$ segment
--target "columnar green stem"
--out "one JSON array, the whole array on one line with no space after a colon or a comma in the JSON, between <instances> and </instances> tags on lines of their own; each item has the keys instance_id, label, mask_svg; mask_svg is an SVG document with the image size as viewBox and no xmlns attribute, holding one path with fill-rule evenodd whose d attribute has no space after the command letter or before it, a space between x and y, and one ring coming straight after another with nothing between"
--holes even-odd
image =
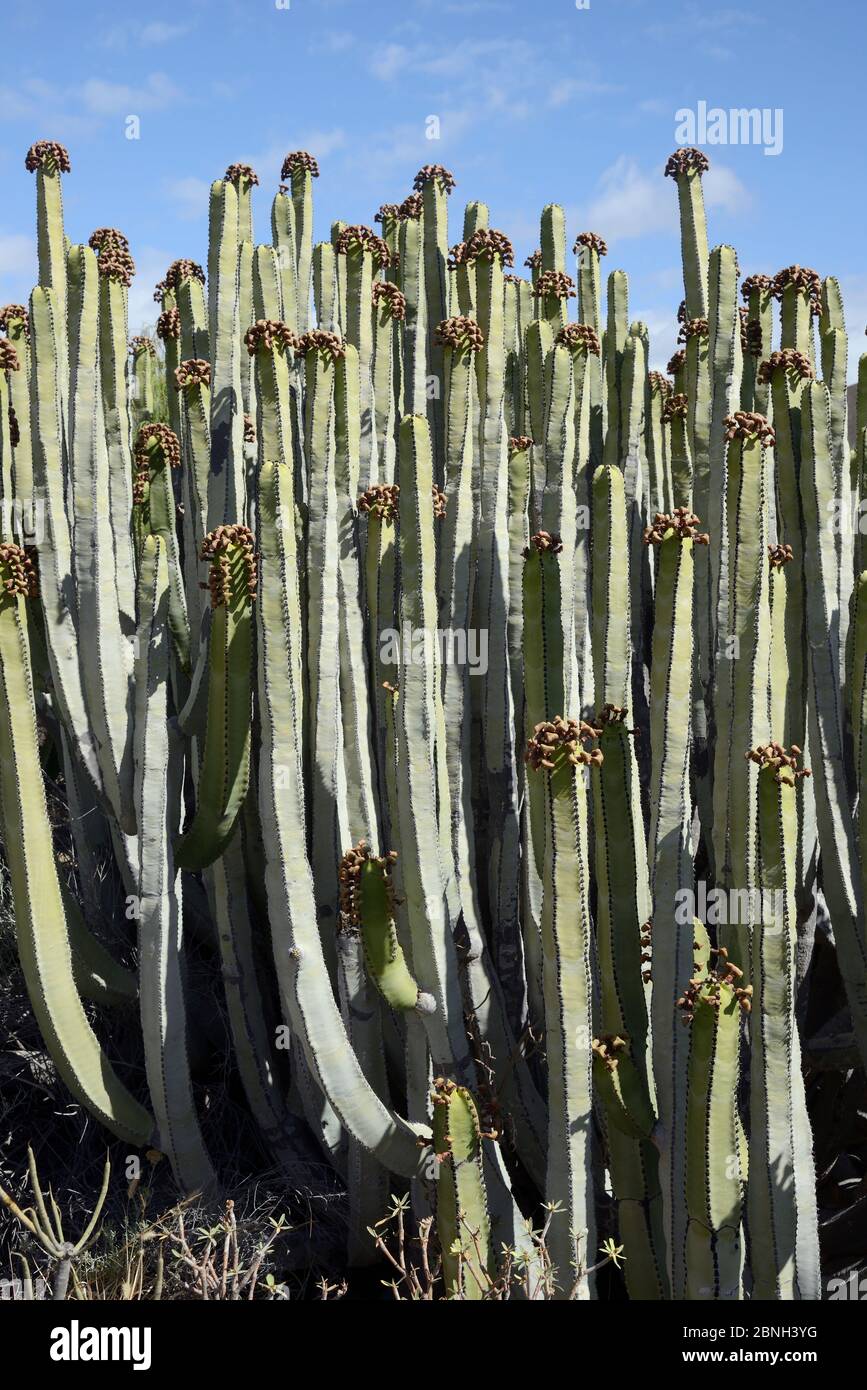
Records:
<instances>
[{"instance_id":1,"label":"columnar green stem","mask_svg":"<svg viewBox=\"0 0 867 1390\"><path fill-rule=\"evenodd\" d=\"M653 906L653 979L652 1008L653 1070L656 1083L659 1120L660 1173L671 1292L674 1298L682 1297L685 1283L684 1248L686 1225L684 1206L685 1170L685 1108L688 1043L674 1007L692 972L694 930L691 913L684 923L676 909L679 891L693 889L689 763L693 642L693 537L670 525L662 532L656 576L650 702L652 769L649 852Z\"/></svg>"},{"instance_id":2,"label":"columnar green stem","mask_svg":"<svg viewBox=\"0 0 867 1390\"><path fill-rule=\"evenodd\" d=\"M443 1273L447 1295L470 1301L481 1300L491 1285L495 1264L484 1177L483 1140L477 1108L470 1091L439 1078L435 1084L433 1099L433 1143L439 1162L437 1193L437 1216L443 1264Z\"/></svg>"},{"instance_id":3,"label":"columnar green stem","mask_svg":"<svg viewBox=\"0 0 867 1390\"><path fill-rule=\"evenodd\" d=\"M398 741L397 790L401 829L401 868L411 933L413 967L421 989L433 997L436 1007L424 1020L435 1071L460 1080L469 1076L470 1062L464 1024L455 946L450 927L449 899L453 869L443 858L438 811L438 787L434 746L438 724L437 707L441 703L436 642L437 614L434 553L433 474L429 429L423 416L405 417L400 426L400 494L401 630L412 633L412 646L401 650L400 691L396 709Z\"/></svg>"},{"instance_id":4,"label":"columnar green stem","mask_svg":"<svg viewBox=\"0 0 867 1390\"><path fill-rule=\"evenodd\" d=\"M744 757L745 751L769 740L769 693L770 626L765 484L765 440L748 417L733 416L726 461L727 491L727 531L733 542L728 565L729 592L726 607L729 627L720 655L714 783L713 841L717 884L729 891L755 888L756 842L756 766ZM748 923L741 922L722 929L721 940L744 970L748 969Z\"/></svg>"},{"instance_id":5,"label":"columnar green stem","mask_svg":"<svg viewBox=\"0 0 867 1390\"><path fill-rule=\"evenodd\" d=\"M99 273L99 363L105 436L108 454L108 488L117 598L123 635L129 641L135 624L135 563L131 530L132 482L131 424L125 371L128 333L127 287L112 275ZM70 358L75 351L73 320L69 317Z\"/></svg>"},{"instance_id":6,"label":"columnar green stem","mask_svg":"<svg viewBox=\"0 0 867 1390\"><path fill-rule=\"evenodd\" d=\"M835 476L830 444L830 401L824 384L812 382L804 387L802 398L802 456L800 488L806 537L805 569L810 701L809 706L809 743L816 782L816 806L824 890L834 929L837 954L861 1055L867 1055L867 951L856 850L847 793L839 647L836 638L839 609L839 572L832 524L835 499Z\"/></svg>"},{"instance_id":7,"label":"columnar green stem","mask_svg":"<svg viewBox=\"0 0 867 1390\"><path fill-rule=\"evenodd\" d=\"M89 247L74 247L70 251L68 273L68 317L70 328L71 406L68 429L72 456L73 556L78 606L78 637L83 688L96 741L105 794L120 825L128 833L135 832L132 780L132 749L129 710L132 651L122 625L124 608L117 586L124 567L120 557L130 538L130 507L124 519L122 534L115 549L115 500L111 488L111 445L107 450L102 405L106 392L100 393L97 306L104 308L105 280L100 277L94 252ZM128 477L131 497L131 462Z\"/></svg>"},{"instance_id":8,"label":"columnar green stem","mask_svg":"<svg viewBox=\"0 0 867 1390\"><path fill-rule=\"evenodd\" d=\"M165 638L168 619L169 575L164 543L159 536L146 538L140 559L138 643L136 665L135 803L140 830L139 911L140 1002L148 1084L159 1128L159 1145L169 1157L176 1182L184 1192L197 1191L211 1183L214 1174L201 1137L192 1092L187 1053L181 950L182 936L181 903L172 848L180 811L183 771L183 744L168 722L169 661Z\"/></svg>"},{"instance_id":9,"label":"columnar green stem","mask_svg":"<svg viewBox=\"0 0 867 1390\"><path fill-rule=\"evenodd\" d=\"M102 777L85 707L79 664L76 598L67 580L73 569L70 527L66 512L65 467L65 425L62 414L63 398L59 384L61 360L66 360L61 345L61 324L53 289L35 288L30 298L33 362L31 385L31 417L35 495L41 499L43 510L39 556L39 584L53 688L62 720L74 736L77 754L96 789L102 792Z\"/></svg>"},{"instance_id":10,"label":"columnar green stem","mask_svg":"<svg viewBox=\"0 0 867 1390\"><path fill-rule=\"evenodd\" d=\"M213 612L209 635L207 720L195 818L176 844L175 859L179 868L198 869L213 863L232 837L247 789L249 775L252 656L252 604L256 589L256 560L246 527L222 527L207 536L201 558L210 560L210 587Z\"/></svg>"},{"instance_id":11,"label":"columnar green stem","mask_svg":"<svg viewBox=\"0 0 867 1390\"><path fill-rule=\"evenodd\" d=\"M587 798L583 767L577 759L577 726L555 721L537 727L536 740L545 749L544 762L535 764L530 776L544 779L545 837L542 908L543 978L549 1082L548 1164L545 1188L546 1202L559 1204L548 1234L549 1249L561 1298L575 1286L578 1298L589 1298L592 1284L587 1272L596 1244L591 1155L591 1042L592 1038L590 956L589 871L587 832Z\"/></svg>"},{"instance_id":12,"label":"columnar green stem","mask_svg":"<svg viewBox=\"0 0 867 1390\"><path fill-rule=\"evenodd\" d=\"M208 260L209 321L212 359L211 387L211 459L208 481L207 529L240 522L244 515L243 418L241 387L241 327L237 289L239 254L238 227L238 193L234 183L218 180L211 185Z\"/></svg>"},{"instance_id":13,"label":"columnar green stem","mask_svg":"<svg viewBox=\"0 0 867 1390\"><path fill-rule=\"evenodd\" d=\"M14 903L17 947L31 1003L42 1037L64 1082L85 1107L113 1133L139 1148L153 1142L153 1118L122 1084L94 1034L77 992L43 784L22 590L28 587L21 551L7 545L0 561L7 581L0 597L0 800L2 804L3 838Z\"/></svg>"},{"instance_id":14,"label":"columnar green stem","mask_svg":"<svg viewBox=\"0 0 867 1390\"><path fill-rule=\"evenodd\" d=\"M800 774L785 764L773 765L783 750L772 750L758 772L758 818L762 920L752 931L752 973L754 988L750 1018L750 1158L747 1202L754 1297L768 1299L821 1298L815 1180L810 1123L807 1115L798 1031L794 1014L796 900L795 881L798 824L795 801Z\"/></svg>"},{"instance_id":15,"label":"columnar green stem","mask_svg":"<svg viewBox=\"0 0 867 1390\"><path fill-rule=\"evenodd\" d=\"M304 799L301 771L301 703L302 624L296 564L294 503L291 471L285 465L266 463L261 472L258 509L261 551L261 591L257 609L258 690L261 725L259 796L266 857L266 882L273 948L282 1005L303 1046L310 1067L338 1115L357 1140L393 1171L410 1177L420 1171L425 1156L417 1141L424 1128L415 1129L390 1111L369 1086L348 1041L323 957L310 864L307 856Z\"/></svg>"},{"instance_id":16,"label":"columnar green stem","mask_svg":"<svg viewBox=\"0 0 867 1390\"><path fill-rule=\"evenodd\" d=\"M687 1298L691 1300L738 1300L741 1292L742 1247L741 1242L741 1182L737 1159L738 1148L736 1098L739 1072L740 1010L734 985L710 975L695 987L695 997L690 1000L688 1091L686 1123L686 1198L689 1217L686 1240Z\"/></svg>"}]
</instances>

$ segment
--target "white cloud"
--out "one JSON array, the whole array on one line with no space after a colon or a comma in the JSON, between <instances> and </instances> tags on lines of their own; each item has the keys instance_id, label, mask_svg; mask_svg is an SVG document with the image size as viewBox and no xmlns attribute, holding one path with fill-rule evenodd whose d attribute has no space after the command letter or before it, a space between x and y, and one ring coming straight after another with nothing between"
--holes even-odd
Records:
<instances>
[{"instance_id":1,"label":"white cloud","mask_svg":"<svg viewBox=\"0 0 867 1390\"><path fill-rule=\"evenodd\" d=\"M172 42L189 32L191 26L186 23L174 23L162 21L152 21L143 25L135 22L124 22L113 25L104 31L99 40L99 47L117 51L125 51L132 47L141 46L156 46Z\"/></svg>"},{"instance_id":2,"label":"white cloud","mask_svg":"<svg viewBox=\"0 0 867 1390\"><path fill-rule=\"evenodd\" d=\"M445 14L458 14L465 17L475 14L503 13L507 9L506 5L498 0L459 0L459 3L447 3L442 7Z\"/></svg>"},{"instance_id":3,"label":"white cloud","mask_svg":"<svg viewBox=\"0 0 867 1390\"><path fill-rule=\"evenodd\" d=\"M651 282L662 290L673 295L676 291L681 292L683 284L683 274L682 265L678 264L654 270L648 277Z\"/></svg>"},{"instance_id":4,"label":"white cloud","mask_svg":"<svg viewBox=\"0 0 867 1390\"><path fill-rule=\"evenodd\" d=\"M734 215L744 211L752 203L751 195L731 169L712 161L710 169L703 177L703 187L705 203L709 209L721 208L728 213Z\"/></svg>"},{"instance_id":5,"label":"white cloud","mask_svg":"<svg viewBox=\"0 0 867 1390\"><path fill-rule=\"evenodd\" d=\"M354 166L353 173L379 203L385 198L384 188L389 185L394 192L393 200L399 200L410 192L409 181L420 166L430 162L449 162L456 147L465 133L478 118L480 107L476 105L457 105L439 109L437 113L440 123L440 138L432 142L426 137L424 121L404 122L372 133L366 140L364 161ZM404 186L395 188L396 175L406 181Z\"/></svg>"},{"instance_id":6,"label":"white cloud","mask_svg":"<svg viewBox=\"0 0 867 1390\"><path fill-rule=\"evenodd\" d=\"M263 149L240 151L236 157L242 162L249 163L259 176L262 187L274 189L279 181L284 158L289 151L304 150L312 154L320 163L328 159L331 154L345 146L347 138L344 130L338 127L328 128L315 128L299 131L290 129L288 135L278 142L274 141Z\"/></svg>"},{"instance_id":7,"label":"white cloud","mask_svg":"<svg viewBox=\"0 0 867 1390\"><path fill-rule=\"evenodd\" d=\"M34 105L26 90L26 84L5 84L0 90L0 116L5 120L12 120L27 117L34 113Z\"/></svg>"},{"instance_id":8,"label":"white cloud","mask_svg":"<svg viewBox=\"0 0 867 1390\"><path fill-rule=\"evenodd\" d=\"M867 272L838 275L843 301L846 326L849 338L848 377L850 382L857 381L859 356L867 349L864 336L867 323Z\"/></svg>"},{"instance_id":9,"label":"white cloud","mask_svg":"<svg viewBox=\"0 0 867 1390\"><path fill-rule=\"evenodd\" d=\"M206 180L192 176L169 181L165 188L169 197L176 203L179 216L186 221L200 217L207 219L209 205L210 185Z\"/></svg>"},{"instance_id":10,"label":"white cloud","mask_svg":"<svg viewBox=\"0 0 867 1390\"><path fill-rule=\"evenodd\" d=\"M660 308L656 306L638 306L630 317L630 321L638 320L643 322L648 326L650 347L648 365L649 370L665 371L668 362L677 348L678 323L676 317L676 304L668 308ZM678 303L682 293L682 281L678 295Z\"/></svg>"},{"instance_id":11,"label":"white cloud","mask_svg":"<svg viewBox=\"0 0 867 1390\"><path fill-rule=\"evenodd\" d=\"M356 36L348 30L335 30L326 32L312 40L309 46L310 52L319 53L334 54L344 52L354 46L357 42Z\"/></svg>"},{"instance_id":12,"label":"white cloud","mask_svg":"<svg viewBox=\"0 0 867 1390\"><path fill-rule=\"evenodd\" d=\"M53 138L55 132L62 132L63 143L70 143L73 138L91 133L94 127L94 117L81 114L74 108L78 105L74 92L41 79L25 78L12 85L0 86L0 120L7 121L19 120L38 121L41 135L45 138Z\"/></svg>"},{"instance_id":13,"label":"white cloud","mask_svg":"<svg viewBox=\"0 0 867 1390\"><path fill-rule=\"evenodd\" d=\"M183 24L174 24L158 21L154 21L144 26L140 33L140 40L143 44L154 45L170 42L181 37L188 32L190 26Z\"/></svg>"},{"instance_id":14,"label":"white cloud","mask_svg":"<svg viewBox=\"0 0 867 1390\"><path fill-rule=\"evenodd\" d=\"M300 137L298 145L292 147L306 150L319 159L325 159L334 151L344 146L346 142L345 132L339 128L334 128L329 130L319 129L309 131Z\"/></svg>"},{"instance_id":15,"label":"white cloud","mask_svg":"<svg viewBox=\"0 0 867 1390\"><path fill-rule=\"evenodd\" d=\"M554 84L548 95L548 105L557 109L566 104L576 97L610 93L622 90L619 86L587 79L566 78Z\"/></svg>"},{"instance_id":16,"label":"white cloud","mask_svg":"<svg viewBox=\"0 0 867 1390\"><path fill-rule=\"evenodd\" d=\"M699 35L727 35L733 33L736 38L742 30L767 24L765 17L754 12L730 7L723 9L708 9L703 5L689 4L674 17L656 21L649 25L646 32L657 40L666 41Z\"/></svg>"},{"instance_id":17,"label":"white cloud","mask_svg":"<svg viewBox=\"0 0 867 1390\"><path fill-rule=\"evenodd\" d=\"M717 10L706 11L702 8L690 6L687 21L690 27L702 32L716 32L734 28L753 27L764 21L755 12L731 7Z\"/></svg>"},{"instance_id":18,"label":"white cloud","mask_svg":"<svg viewBox=\"0 0 867 1390\"><path fill-rule=\"evenodd\" d=\"M410 46L394 42L376 47L372 52L368 64L370 72L380 80L389 81L399 73L403 76L422 74L455 82L468 83L475 89L484 83L508 85L514 93L515 74L519 72L526 81L541 57L528 40L501 37L488 39L464 39L445 50L433 44L423 43Z\"/></svg>"},{"instance_id":19,"label":"white cloud","mask_svg":"<svg viewBox=\"0 0 867 1390\"><path fill-rule=\"evenodd\" d=\"M672 185L663 180L661 173L654 177L642 171L634 159L623 154L603 174L599 181L599 192L586 209L584 219L588 226L607 239L638 237L673 228L677 225L677 198L672 196Z\"/></svg>"},{"instance_id":20,"label":"white cloud","mask_svg":"<svg viewBox=\"0 0 867 1390\"><path fill-rule=\"evenodd\" d=\"M633 158L625 155L618 158L603 174L599 182L599 192L582 213L587 225L601 233L606 239L631 238L676 230L678 226L678 202L673 183L663 177L661 170L648 173L642 170ZM740 211L750 202L748 192L729 168L715 164L704 178L705 201L708 208L720 207L731 214Z\"/></svg>"},{"instance_id":21,"label":"white cloud","mask_svg":"<svg viewBox=\"0 0 867 1390\"><path fill-rule=\"evenodd\" d=\"M419 0L419 8L424 9L436 9L439 14L458 15L465 18L472 15L504 13L509 9L504 0L445 0Z\"/></svg>"},{"instance_id":22,"label":"white cloud","mask_svg":"<svg viewBox=\"0 0 867 1390\"><path fill-rule=\"evenodd\" d=\"M524 40L503 37L477 40L465 39L444 51L437 49L426 50L414 60L414 64L420 71L452 80L469 79L474 87L483 79L508 79L513 85L516 73L525 74L538 57L531 43Z\"/></svg>"},{"instance_id":23,"label":"white cloud","mask_svg":"<svg viewBox=\"0 0 867 1390\"><path fill-rule=\"evenodd\" d=\"M37 270L37 260L36 243L33 237L21 234L0 234L0 274L16 277L22 277L30 282L35 282Z\"/></svg>"},{"instance_id":24,"label":"white cloud","mask_svg":"<svg viewBox=\"0 0 867 1390\"><path fill-rule=\"evenodd\" d=\"M140 249L133 247L134 258L136 262L136 275L130 288L128 310L130 336L141 333L144 329L153 328L160 309L153 299L154 285L164 277L167 268L179 253L166 251L148 245Z\"/></svg>"},{"instance_id":25,"label":"white cloud","mask_svg":"<svg viewBox=\"0 0 867 1390\"><path fill-rule=\"evenodd\" d=\"M412 58L412 51L401 44L392 43L377 48L371 57L369 64L369 69L373 76L383 81L389 81L408 66Z\"/></svg>"},{"instance_id":26,"label":"white cloud","mask_svg":"<svg viewBox=\"0 0 867 1390\"><path fill-rule=\"evenodd\" d=\"M151 73L143 85L137 86L107 82L101 79L90 79L84 82L79 90L82 102L89 111L100 116L123 115L149 110L166 109L182 97L181 91L164 73Z\"/></svg>"}]
</instances>

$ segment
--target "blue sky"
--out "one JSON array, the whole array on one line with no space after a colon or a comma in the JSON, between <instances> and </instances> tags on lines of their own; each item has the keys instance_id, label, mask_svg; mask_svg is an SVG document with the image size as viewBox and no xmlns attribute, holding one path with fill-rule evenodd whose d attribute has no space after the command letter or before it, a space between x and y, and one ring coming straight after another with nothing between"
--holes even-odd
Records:
<instances>
[{"instance_id":1,"label":"blue sky","mask_svg":"<svg viewBox=\"0 0 867 1390\"><path fill-rule=\"evenodd\" d=\"M304 147L318 156L323 174L315 186L318 239L325 239L333 218L370 223L380 202L401 200L422 162L444 163L456 174L450 240L459 240L464 201L478 197L490 204L492 224L512 236L520 263L538 241L538 213L549 200L565 204L570 232L597 230L609 241L606 269L624 268L630 277L632 315L650 323L654 364L664 363L673 347L680 280L675 187L661 172L675 144L676 111L699 106L782 109L783 148L769 157L758 144L707 147L712 166L706 181L711 241L735 244L743 273L773 272L794 260L840 278L846 299L852 366L861 352L867 312L867 188L863 175L866 8L862 0L789 0L785 7L712 5L685 0L592 0L580 10L572 0L237 0L190 0L121 6L51 0L3 0L0 47L6 56L0 99L0 303L24 298L35 278L34 181L22 165L27 146L40 137L67 144L73 165L64 187L68 234L81 241L98 225L116 225L129 236L139 272L130 295L133 332L153 320L152 287L175 257L206 258L207 186L231 161L251 162L261 177L254 204L259 239L269 240L269 209L284 152ZM140 139L125 138L128 116L140 117ZM426 119L439 117L440 140L426 139Z\"/></svg>"}]
</instances>

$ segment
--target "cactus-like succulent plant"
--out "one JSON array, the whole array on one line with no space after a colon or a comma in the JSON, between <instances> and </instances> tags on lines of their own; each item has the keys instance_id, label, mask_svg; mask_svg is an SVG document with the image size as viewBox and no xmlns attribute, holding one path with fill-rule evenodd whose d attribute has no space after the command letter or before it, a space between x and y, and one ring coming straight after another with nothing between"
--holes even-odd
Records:
<instances>
[{"instance_id":1,"label":"cactus-like succulent plant","mask_svg":"<svg viewBox=\"0 0 867 1390\"><path fill-rule=\"evenodd\" d=\"M456 185L456 181L452 173L441 165L437 164L429 164L422 167L415 176L413 183L414 190L418 192L422 191L427 183L433 182L449 195Z\"/></svg>"},{"instance_id":2,"label":"cactus-like succulent plant","mask_svg":"<svg viewBox=\"0 0 867 1390\"><path fill-rule=\"evenodd\" d=\"M285 180L300 171L309 173L313 177L319 177L319 166L317 161L310 153L303 151L295 151L287 154L284 159L281 169L281 179Z\"/></svg>"},{"instance_id":3,"label":"cactus-like succulent plant","mask_svg":"<svg viewBox=\"0 0 867 1390\"><path fill-rule=\"evenodd\" d=\"M673 392L673 385L666 375L657 371L652 371L648 373L648 383L651 393L655 394L664 398L671 396Z\"/></svg>"},{"instance_id":4,"label":"cactus-like succulent plant","mask_svg":"<svg viewBox=\"0 0 867 1390\"><path fill-rule=\"evenodd\" d=\"M773 373L780 368L799 382L815 378L815 371L808 357L794 348L789 348L771 353L768 359L762 362L758 371L757 380L762 384L770 384L773 379Z\"/></svg>"},{"instance_id":5,"label":"cactus-like succulent plant","mask_svg":"<svg viewBox=\"0 0 867 1390\"><path fill-rule=\"evenodd\" d=\"M644 529L643 538L645 545L660 546L671 532L681 539L688 539L699 545L709 545L709 534L699 532L700 519L685 506L676 508L672 514L656 514L651 525Z\"/></svg>"},{"instance_id":6,"label":"cactus-like succulent plant","mask_svg":"<svg viewBox=\"0 0 867 1390\"><path fill-rule=\"evenodd\" d=\"M262 318L247 329L244 336L244 342L251 357L260 349L269 352L277 350L283 352L298 348L298 337L286 323Z\"/></svg>"},{"instance_id":7,"label":"cactus-like succulent plant","mask_svg":"<svg viewBox=\"0 0 867 1390\"><path fill-rule=\"evenodd\" d=\"M0 332L7 333L16 325L20 325L22 333L25 339L29 339L29 314L26 306L15 304L8 304L0 308Z\"/></svg>"},{"instance_id":8,"label":"cactus-like succulent plant","mask_svg":"<svg viewBox=\"0 0 867 1390\"><path fill-rule=\"evenodd\" d=\"M810 305L811 313L818 318L821 312L821 279L816 271L794 264L780 270L773 278L770 289L771 294L778 300L782 298L786 289L790 287L796 292L804 295Z\"/></svg>"},{"instance_id":9,"label":"cactus-like succulent plant","mask_svg":"<svg viewBox=\"0 0 867 1390\"><path fill-rule=\"evenodd\" d=\"M258 176L250 165L242 163L233 163L227 167L224 176L225 181L234 183L239 186L256 186L260 183Z\"/></svg>"},{"instance_id":10,"label":"cactus-like succulent plant","mask_svg":"<svg viewBox=\"0 0 867 1390\"><path fill-rule=\"evenodd\" d=\"M339 334L326 330L315 329L306 333L298 340L297 349L299 355L304 356L314 352L323 358L334 362L345 355L346 350L344 341Z\"/></svg>"},{"instance_id":11,"label":"cactus-like succulent plant","mask_svg":"<svg viewBox=\"0 0 867 1390\"><path fill-rule=\"evenodd\" d=\"M17 350L14 344L7 337L0 339L0 371L7 372L19 372L21 365Z\"/></svg>"},{"instance_id":12,"label":"cactus-like succulent plant","mask_svg":"<svg viewBox=\"0 0 867 1390\"><path fill-rule=\"evenodd\" d=\"M395 283L387 281L375 281L372 288L372 296L373 304L388 313L389 317L396 322L404 322L406 317L406 298Z\"/></svg>"},{"instance_id":13,"label":"cactus-like succulent plant","mask_svg":"<svg viewBox=\"0 0 867 1390\"><path fill-rule=\"evenodd\" d=\"M367 251L371 253L376 264L380 269L389 267L392 263L392 254L384 240L367 227L354 224L343 228L338 236L335 249L338 254L347 255Z\"/></svg>"},{"instance_id":14,"label":"cactus-like succulent plant","mask_svg":"<svg viewBox=\"0 0 867 1390\"><path fill-rule=\"evenodd\" d=\"M403 200L399 206L398 214L400 221L416 221L421 218L423 210L423 202L421 193L415 192L410 194Z\"/></svg>"},{"instance_id":15,"label":"cactus-like succulent plant","mask_svg":"<svg viewBox=\"0 0 867 1390\"><path fill-rule=\"evenodd\" d=\"M43 140L34 143L28 150L25 160L25 166L29 173L41 169L47 172L60 172L67 173L71 172L71 164L67 149L61 144L54 141Z\"/></svg>"},{"instance_id":16,"label":"cactus-like succulent plant","mask_svg":"<svg viewBox=\"0 0 867 1390\"><path fill-rule=\"evenodd\" d=\"M691 175L701 175L708 171L710 164L708 157L700 150L694 147L681 147L672 154L667 160L664 171L665 176L675 178Z\"/></svg>"},{"instance_id":17,"label":"cactus-like succulent plant","mask_svg":"<svg viewBox=\"0 0 867 1390\"><path fill-rule=\"evenodd\" d=\"M180 339L181 333L181 322L179 310L175 306L163 311L157 319L156 328L157 336L163 341Z\"/></svg>"},{"instance_id":18,"label":"cactus-like succulent plant","mask_svg":"<svg viewBox=\"0 0 867 1390\"><path fill-rule=\"evenodd\" d=\"M685 393L673 391L665 394L662 411L662 421L670 421L676 419L686 419L688 414L689 402Z\"/></svg>"},{"instance_id":19,"label":"cactus-like succulent plant","mask_svg":"<svg viewBox=\"0 0 867 1390\"><path fill-rule=\"evenodd\" d=\"M478 353L483 348L484 342L480 327L475 321L465 316L457 316L438 323L435 332L437 341L442 345L456 352Z\"/></svg>"},{"instance_id":20,"label":"cactus-like succulent plant","mask_svg":"<svg viewBox=\"0 0 867 1390\"><path fill-rule=\"evenodd\" d=\"M594 232L582 232L577 235L573 248L573 253L579 256L580 252L579 248L586 248L595 251L598 256L606 256L608 252L607 244L600 235Z\"/></svg>"},{"instance_id":21,"label":"cactus-like succulent plant","mask_svg":"<svg viewBox=\"0 0 867 1390\"><path fill-rule=\"evenodd\" d=\"M464 244L462 258L463 263L471 264L477 261L489 261L497 257L501 264L510 266L514 264L514 251L511 242L504 233L489 228L478 228Z\"/></svg>"},{"instance_id":22,"label":"cactus-like succulent plant","mask_svg":"<svg viewBox=\"0 0 867 1390\"><path fill-rule=\"evenodd\" d=\"M571 349L588 353L597 356L601 356L601 345L597 332L589 325L578 323L572 323L563 326L559 329L555 339L556 343L565 345ZM540 293L547 293L544 288L540 290L538 281L535 292Z\"/></svg>"},{"instance_id":23,"label":"cactus-like succulent plant","mask_svg":"<svg viewBox=\"0 0 867 1390\"><path fill-rule=\"evenodd\" d=\"M344 853L339 870L341 929L357 931L362 939L366 965L375 984L389 1005L397 1009L429 1012L435 1004L431 997L422 993L410 971L398 938L394 920L396 907L391 872L398 855L394 851L379 857L371 855L364 841Z\"/></svg>"},{"instance_id":24,"label":"cactus-like succulent plant","mask_svg":"<svg viewBox=\"0 0 867 1390\"><path fill-rule=\"evenodd\" d=\"M573 279L564 272L552 270L540 272L535 282L534 293L537 297L551 297L559 299L574 298L576 293Z\"/></svg>"},{"instance_id":25,"label":"cactus-like succulent plant","mask_svg":"<svg viewBox=\"0 0 867 1390\"><path fill-rule=\"evenodd\" d=\"M523 1222L542 1200L550 1211L545 1279L558 1297L591 1297L598 1194L609 1185L630 1298L816 1298L821 1293L813 1164L795 1013L799 933L822 885L857 1044L867 1055L867 816L867 590L861 545L826 520L850 515L867 490L861 400L854 457L846 437L845 335L839 286L798 265L740 281L733 247L708 247L700 149L678 149L666 163L680 206L683 279L676 354L656 372L647 325L630 319L625 272L601 280L602 235L582 231L574 241L579 322L568 322L566 213L546 205L527 279L512 273L514 248L475 201L449 236L450 171L426 164L403 202L382 204L371 228L339 222L314 250L313 155L288 153L272 208L271 245L252 237L252 168L233 163L211 187L208 269L177 259L156 288L160 348L129 331L126 289L135 271L126 237L108 226L71 246L62 212L63 146L40 140L26 156L36 181L39 282L28 305L0 308L0 484L9 529L0 541L0 811L24 981L57 1073L86 1108L127 1144L160 1146L185 1191L212 1180L186 1059L183 908L211 915L239 1080L261 1131L283 1163L298 1121L288 1113L270 1025L276 999L292 1034L298 1099L347 1182L353 1260L393 1173L433 1202L448 1297L499 1297L502 1245L540 1262ZM78 880L99 923L95 842L142 904L135 978L110 961L59 882L42 767L62 766ZM82 996L98 1008L139 1000L148 1105L131 1096L103 1052ZM709 882L736 894L772 890L774 931L719 923L713 936L678 900L693 891L698 861ZM30 550L19 515L39 499L46 532ZM449 658L446 641L467 641L466 660ZM526 1055L544 1034L545 1065Z\"/></svg>"},{"instance_id":26,"label":"cactus-like succulent plant","mask_svg":"<svg viewBox=\"0 0 867 1390\"><path fill-rule=\"evenodd\" d=\"M359 511L366 514L376 514L384 524L389 525L393 523L398 514L399 486L395 484L377 484L372 486L359 496L357 504Z\"/></svg>"},{"instance_id":27,"label":"cactus-like succulent plant","mask_svg":"<svg viewBox=\"0 0 867 1390\"><path fill-rule=\"evenodd\" d=\"M738 411L725 418L724 423L725 438L729 441L734 439L747 440L753 438L757 439L765 446L773 446L775 442L774 430L765 417L756 412L750 412Z\"/></svg>"},{"instance_id":28,"label":"cactus-like succulent plant","mask_svg":"<svg viewBox=\"0 0 867 1390\"><path fill-rule=\"evenodd\" d=\"M180 363L174 372L175 385L178 390L197 385L210 385L211 371L210 363L203 359L189 359Z\"/></svg>"}]
</instances>

